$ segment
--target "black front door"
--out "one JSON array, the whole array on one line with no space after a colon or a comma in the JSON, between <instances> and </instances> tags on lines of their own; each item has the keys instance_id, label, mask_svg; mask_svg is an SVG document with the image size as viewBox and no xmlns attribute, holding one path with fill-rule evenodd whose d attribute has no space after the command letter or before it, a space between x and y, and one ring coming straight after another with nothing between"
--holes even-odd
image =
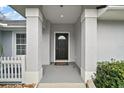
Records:
<instances>
[{"instance_id":1,"label":"black front door","mask_svg":"<svg viewBox=\"0 0 124 93\"><path fill-rule=\"evenodd\" d=\"M55 57L56 55L56 60L68 60L68 33L56 33L56 49L55 50L56 54Z\"/></svg>"}]
</instances>

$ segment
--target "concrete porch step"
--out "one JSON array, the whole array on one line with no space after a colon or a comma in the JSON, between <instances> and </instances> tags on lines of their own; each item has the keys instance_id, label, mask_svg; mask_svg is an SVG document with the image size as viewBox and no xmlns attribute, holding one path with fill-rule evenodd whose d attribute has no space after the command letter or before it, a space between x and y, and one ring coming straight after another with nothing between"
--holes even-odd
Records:
<instances>
[{"instance_id":1,"label":"concrete porch step","mask_svg":"<svg viewBox=\"0 0 124 93\"><path fill-rule=\"evenodd\" d=\"M38 88L86 88L85 84L83 83L39 83L37 87Z\"/></svg>"}]
</instances>

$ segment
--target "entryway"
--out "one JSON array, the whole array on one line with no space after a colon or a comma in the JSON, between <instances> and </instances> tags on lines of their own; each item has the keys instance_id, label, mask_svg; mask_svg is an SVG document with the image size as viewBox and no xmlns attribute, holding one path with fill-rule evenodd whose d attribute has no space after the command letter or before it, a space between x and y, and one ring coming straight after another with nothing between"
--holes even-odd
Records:
<instances>
[{"instance_id":1,"label":"entryway","mask_svg":"<svg viewBox=\"0 0 124 93\"><path fill-rule=\"evenodd\" d=\"M75 63L71 62L69 63L67 64L69 65L63 64L65 65L55 65L54 63L50 65L44 65L43 67L44 69L43 74L44 74L42 79L41 80L38 85L38 88L84 88L86 87L81 77L79 68L77 67Z\"/></svg>"},{"instance_id":2,"label":"entryway","mask_svg":"<svg viewBox=\"0 0 124 93\"><path fill-rule=\"evenodd\" d=\"M82 83L83 81L81 77L79 69L75 64L75 63L72 62L67 65L53 65L55 64L47 65L43 66L43 70L44 68L43 74L44 74L42 79L41 79L40 83Z\"/></svg>"}]
</instances>

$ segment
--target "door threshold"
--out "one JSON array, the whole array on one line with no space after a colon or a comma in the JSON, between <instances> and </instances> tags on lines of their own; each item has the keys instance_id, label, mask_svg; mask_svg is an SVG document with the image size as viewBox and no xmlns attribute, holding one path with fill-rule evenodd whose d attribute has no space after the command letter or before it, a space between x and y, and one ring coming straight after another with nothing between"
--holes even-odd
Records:
<instances>
[{"instance_id":1,"label":"door threshold","mask_svg":"<svg viewBox=\"0 0 124 93\"><path fill-rule=\"evenodd\" d=\"M68 60L55 60L55 62L68 62Z\"/></svg>"}]
</instances>

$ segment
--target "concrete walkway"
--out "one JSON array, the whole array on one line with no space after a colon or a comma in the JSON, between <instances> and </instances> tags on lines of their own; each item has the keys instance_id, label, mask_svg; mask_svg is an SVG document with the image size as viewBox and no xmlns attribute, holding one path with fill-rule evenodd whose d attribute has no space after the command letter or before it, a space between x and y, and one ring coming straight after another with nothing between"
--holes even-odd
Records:
<instances>
[{"instance_id":1,"label":"concrete walkway","mask_svg":"<svg viewBox=\"0 0 124 93\"><path fill-rule=\"evenodd\" d=\"M83 82L81 78L81 76L76 65L72 63L68 64L70 65L59 66L53 65L44 66L43 69L44 67L44 75L40 82L41 83L82 83Z\"/></svg>"},{"instance_id":2,"label":"concrete walkway","mask_svg":"<svg viewBox=\"0 0 124 93\"><path fill-rule=\"evenodd\" d=\"M85 84L83 83L39 83L38 87L36 88L86 88Z\"/></svg>"}]
</instances>

